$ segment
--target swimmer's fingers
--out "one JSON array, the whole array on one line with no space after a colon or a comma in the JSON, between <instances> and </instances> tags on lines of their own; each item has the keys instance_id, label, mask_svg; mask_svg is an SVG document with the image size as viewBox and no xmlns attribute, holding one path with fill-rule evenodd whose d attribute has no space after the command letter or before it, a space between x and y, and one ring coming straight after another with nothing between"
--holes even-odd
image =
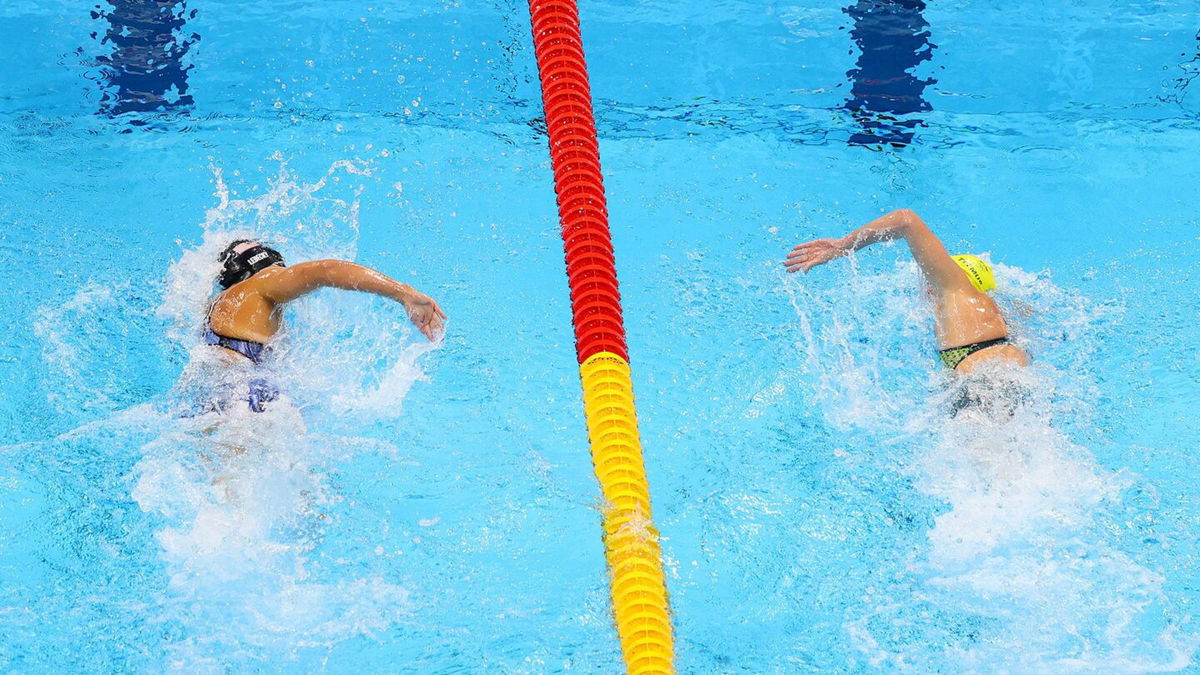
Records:
<instances>
[{"instance_id":1,"label":"swimmer's fingers","mask_svg":"<svg viewBox=\"0 0 1200 675\"><path fill-rule=\"evenodd\" d=\"M813 267L827 262L845 254L836 244L834 240L826 239L820 239L795 246L787 256L783 264L789 273L800 271L807 272Z\"/></svg>"},{"instance_id":2,"label":"swimmer's fingers","mask_svg":"<svg viewBox=\"0 0 1200 675\"><path fill-rule=\"evenodd\" d=\"M417 323L418 328L425 337L431 341L435 340L436 317L422 317ZM437 325L441 325L439 321Z\"/></svg>"},{"instance_id":3,"label":"swimmer's fingers","mask_svg":"<svg viewBox=\"0 0 1200 675\"><path fill-rule=\"evenodd\" d=\"M783 264L787 267L791 268L800 265L809 258L811 254L808 248L803 245L796 247L788 253Z\"/></svg>"},{"instance_id":4,"label":"swimmer's fingers","mask_svg":"<svg viewBox=\"0 0 1200 675\"><path fill-rule=\"evenodd\" d=\"M438 315L434 315L429 322L428 327L429 331L427 334L431 341L435 340L444 335L445 328L442 319L445 316L439 310Z\"/></svg>"},{"instance_id":5,"label":"swimmer's fingers","mask_svg":"<svg viewBox=\"0 0 1200 675\"><path fill-rule=\"evenodd\" d=\"M834 240L828 239L820 239L801 244L794 247L787 257L790 258L805 257L817 254L834 252L839 250Z\"/></svg>"},{"instance_id":6,"label":"swimmer's fingers","mask_svg":"<svg viewBox=\"0 0 1200 675\"><path fill-rule=\"evenodd\" d=\"M442 320L447 318L446 314L434 300L428 296L420 293L416 293L404 303L412 322L429 340L434 341L443 330Z\"/></svg>"},{"instance_id":7,"label":"swimmer's fingers","mask_svg":"<svg viewBox=\"0 0 1200 675\"><path fill-rule=\"evenodd\" d=\"M408 306L407 308L410 321L422 334L431 339L429 326L430 320L424 307L418 306Z\"/></svg>"},{"instance_id":8,"label":"swimmer's fingers","mask_svg":"<svg viewBox=\"0 0 1200 675\"><path fill-rule=\"evenodd\" d=\"M808 254L804 252L795 252L788 255L783 264L788 272L791 273L802 270L808 261Z\"/></svg>"},{"instance_id":9,"label":"swimmer's fingers","mask_svg":"<svg viewBox=\"0 0 1200 675\"><path fill-rule=\"evenodd\" d=\"M429 320L430 331L431 335L430 339L433 340L444 333L444 326L443 321L448 318L446 314L437 303L431 299L432 311L433 312Z\"/></svg>"},{"instance_id":10,"label":"swimmer's fingers","mask_svg":"<svg viewBox=\"0 0 1200 675\"><path fill-rule=\"evenodd\" d=\"M434 341L444 333L444 325L442 320L445 316L443 312L435 305L431 312L428 316L424 317L419 325L421 331L430 341Z\"/></svg>"}]
</instances>

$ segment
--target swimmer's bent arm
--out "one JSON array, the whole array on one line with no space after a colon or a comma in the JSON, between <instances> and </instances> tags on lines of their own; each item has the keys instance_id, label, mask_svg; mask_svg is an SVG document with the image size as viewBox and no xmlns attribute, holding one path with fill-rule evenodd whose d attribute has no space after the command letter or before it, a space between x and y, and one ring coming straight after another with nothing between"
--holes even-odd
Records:
<instances>
[{"instance_id":1,"label":"swimmer's bent arm","mask_svg":"<svg viewBox=\"0 0 1200 675\"><path fill-rule=\"evenodd\" d=\"M948 253L942 243L923 221L911 209L900 209L889 213L869 223L839 239L819 239L796 246L783 263L789 272L802 271L806 272L812 268L874 243L891 240L900 237L904 238L923 273L938 290L942 292L971 288L969 281Z\"/></svg>"},{"instance_id":2,"label":"swimmer's bent arm","mask_svg":"<svg viewBox=\"0 0 1200 675\"><path fill-rule=\"evenodd\" d=\"M269 268L254 278L259 280L258 291L276 304L283 304L315 290L327 287L366 292L392 299L403 304L414 324L431 340L442 330L442 321L447 316L432 298L401 282L394 280L375 270L352 262L337 260L320 260L301 263L288 267Z\"/></svg>"}]
</instances>

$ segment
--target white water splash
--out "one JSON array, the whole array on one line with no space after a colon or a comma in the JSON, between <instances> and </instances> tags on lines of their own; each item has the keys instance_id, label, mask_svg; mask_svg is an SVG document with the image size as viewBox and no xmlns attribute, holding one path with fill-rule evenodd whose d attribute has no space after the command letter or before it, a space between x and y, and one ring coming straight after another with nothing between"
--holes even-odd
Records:
<instances>
[{"instance_id":1,"label":"white water splash","mask_svg":"<svg viewBox=\"0 0 1200 675\"><path fill-rule=\"evenodd\" d=\"M218 255L232 240L242 238L261 239L284 251L287 259L298 260L328 258L355 259L357 244L361 186L347 188L340 181L342 176L370 176L370 167L366 163L341 160L333 163L322 177L311 183L302 181L282 161L276 175L268 179L268 188L260 194L242 199L234 198L220 167L212 167L218 204L207 211L203 225L203 240L199 247L183 251L180 260L169 269L163 300L157 311L158 316L171 322L170 337L182 344L193 343L196 326L201 324L220 269Z\"/></svg>"},{"instance_id":2,"label":"white water splash","mask_svg":"<svg viewBox=\"0 0 1200 675\"><path fill-rule=\"evenodd\" d=\"M861 454L880 453L903 463L917 490L943 504L928 535L929 551L912 559L908 570L919 590L907 601L886 600L860 608L844 628L871 665L913 673L948 667L961 672L1161 672L1187 668L1198 645L1196 636L1182 635L1165 617L1164 579L1107 542L1098 519L1132 481L1125 472L1107 470L1071 438L1070 429L1091 428L1096 387L1088 378L1087 364L1105 324L1120 314L1119 305L1094 303L1056 287L1048 277L993 263L1003 292L998 295L1016 341L1034 354L1034 367L1016 370L998 363L967 379L944 372L935 362L931 311L923 305L915 265L903 262L892 273L864 274L852 265L844 284L816 294L802 280L787 283L799 321L798 344L804 371L829 425L877 447L855 449ZM928 644L919 634L905 633L900 626L932 620L927 613L911 619L919 604L973 626L945 644ZM952 409L964 381L991 391L1020 391L953 414ZM956 633L948 624L938 634Z\"/></svg>"},{"instance_id":3,"label":"white water splash","mask_svg":"<svg viewBox=\"0 0 1200 675\"><path fill-rule=\"evenodd\" d=\"M170 577L168 606L174 619L188 626L188 639L176 646L178 658L187 653L183 669L214 646L252 645L284 653L300 645L327 645L358 636L379 633L409 615L408 589L377 576L320 581L310 553L325 535L326 511L341 500L320 469L331 453L341 456L372 449L348 440L336 447L324 446L330 439L308 435L297 410L286 404L274 405L261 415L237 409L226 414L201 417L176 427L143 448L144 456L135 469L139 477L132 496L143 509L159 514L167 524L156 533Z\"/></svg>"},{"instance_id":4,"label":"white water splash","mask_svg":"<svg viewBox=\"0 0 1200 675\"><path fill-rule=\"evenodd\" d=\"M215 169L217 206L207 213L202 243L171 266L157 315L170 322L170 338L190 356L173 395L172 412L194 416L173 419L166 432L142 448L133 497L144 511L157 514L164 522L156 534L170 580L169 617L186 625L185 638L172 646L168 667L179 670L227 670L226 649L253 646L270 654L382 633L410 613L409 590L379 576L327 579L313 556L330 526L327 513L342 502L326 475L330 464L363 452L397 453L395 446L379 441L309 432L309 417L367 424L399 416L403 400L414 383L426 379L418 360L440 345L427 343L412 329L401 306L359 294L322 292L303 298L287 308L284 330L273 343L273 357L259 369L198 342L206 307L214 289L218 252L233 238L261 238L278 247L289 261L322 257L353 258L357 242L360 187L338 177L369 175L364 164L338 161L316 182L304 183L283 166L262 194L234 200L219 171ZM284 393L262 413L252 413L240 397L250 377L266 377ZM204 392L232 391L220 413L205 407Z\"/></svg>"},{"instance_id":5,"label":"white water splash","mask_svg":"<svg viewBox=\"0 0 1200 675\"><path fill-rule=\"evenodd\" d=\"M66 386L47 386L50 401L60 413L93 407L112 408L112 399L121 384L110 380L100 387L93 386L80 401L73 395L81 383L96 380L83 373L103 360L95 351L106 349L106 341L79 339L79 329L94 329L96 322L82 321L77 317L99 315L115 306L114 294L110 288L89 282L64 304L44 307L39 310L32 329L42 344L42 356L46 364L45 372L54 374L64 381Z\"/></svg>"},{"instance_id":6,"label":"white water splash","mask_svg":"<svg viewBox=\"0 0 1200 675\"><path fill-rule=\"evenodd\" d=\"M45 306L37 311L31 328L41 343L41 357L45 365L36 371L43 380L48 400L60 414L74 416L112 413L130 404L137 394L130 385L152 379L153 375L147 354L157 352L154 338L159 330L148 291L127 283L108 286L89 281L81 287L64 303Z\"/></svg>"}]
</instances>

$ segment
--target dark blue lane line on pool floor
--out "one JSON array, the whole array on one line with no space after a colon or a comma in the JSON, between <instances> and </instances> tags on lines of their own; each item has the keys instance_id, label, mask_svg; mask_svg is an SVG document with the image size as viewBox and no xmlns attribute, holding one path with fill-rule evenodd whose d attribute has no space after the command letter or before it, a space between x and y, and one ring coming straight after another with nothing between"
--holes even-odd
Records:
<instances>
[{"instance_id":1,"label":"dark blue lane line on pool floor","mask_svg":"<svg viewBox=\"0 0 1200 675\"><path fill-rule=\"evenodd\" d=\"M190 47L200 38L198 34L186 32L186 21L195 16L195 10L187 10L187 0L106 0L110 8L106 9L98 4L92 11L92 19L104 19L109 25L100 41L102 46L111 45L111 53L99 57L98 62L106 67L102 81L101 114L112 116L133 112L151 112L190 107L194 100L188 92L188 73L192 66L183 62Z\"/></svg>"},{"instance_id":2,"label":"dark blue lane line on pool floor","mask_svg":"<svg viewBox=\"0 0 1200 675\"><path fill-rule=\"evenodd\" d=\"M930 42L929 25L922 14L926 6L924 0L860 0L844 10L854 21L850 34L860 49L860 55L855 67L846 73L852 87L850 97L843 105L853 116L861 128L849 138L851 145L904 147L912 142L915 129L924 123L919 114L933 109L924 96L924 89L936 80L919 78L913 72L920 63L930 60L935 45Z\"/></svg>"}]
</instances>

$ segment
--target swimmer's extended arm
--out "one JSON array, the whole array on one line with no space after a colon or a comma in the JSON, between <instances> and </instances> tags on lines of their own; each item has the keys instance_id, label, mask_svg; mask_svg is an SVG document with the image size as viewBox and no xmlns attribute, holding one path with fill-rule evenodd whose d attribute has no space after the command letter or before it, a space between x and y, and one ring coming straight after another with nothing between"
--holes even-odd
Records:
<instances>
[{"instance_id":1,"label":"swimmer's extended arm","mask_svg":"<svg viewBox=\"0 0 1200 675\"><path fill-rule=\"evenodd\" d=\"M292 266L270 268L253 277L257 291L276 304L283 304L315 290L327 287L366 292L392 299L403 304L414 324L431 340L442 331L442 320L447 317L433 299L408 285L390 278L370 268L350 262L337 260L320 260L301 263Z\"/></svg>"},{"instance_id":2,"label":"swimmer's extended arm","mask_svg":"<svg viewBox=\"0 0 1200 675\"><path fill-rule=\"evenodd\" d=\"M924 274L939 291L960 290L971 287L968 279L950 256L942 243L923 221L911 209L901 209L889 213L869 223L840 239L819 239L796 246L783 262L788 272L806 271L871 244L903 237L906 241L914 258Z\"/></svg>"}]
</instances>

